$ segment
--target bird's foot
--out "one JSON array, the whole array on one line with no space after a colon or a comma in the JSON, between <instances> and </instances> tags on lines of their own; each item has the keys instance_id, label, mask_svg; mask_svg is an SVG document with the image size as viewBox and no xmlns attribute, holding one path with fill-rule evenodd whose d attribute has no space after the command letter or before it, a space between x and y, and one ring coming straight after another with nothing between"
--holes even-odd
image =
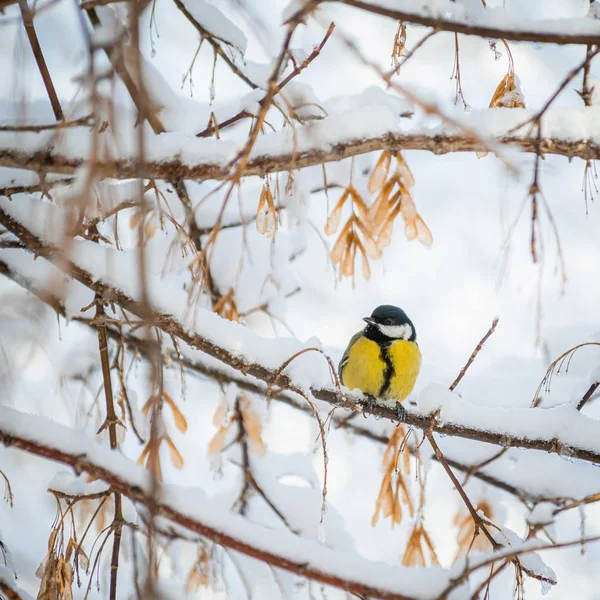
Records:
<instances>
[{"instance_id":1,"label":"bird's foot","mask_svg":"<svg viewBox=\"0 0 600 600\"><path fill-rule=\"evenodd\" d=\"M377 405L377 401L375 397L376 396L370 395L372 394L363 393L363 394L365 398L366 399L364 403L368 409L372 411L374 407L378 406ZM368 415L363 411L363 418L367 418Z\"/></svg>"},{"instance_id":2,"label":"bird's foot","mask_svg":"<svg viewBox=\"0 0 600 600\"><path fill-rule=\"evenodd\" d=\"M402 404L398 402L396 405L396 417L397 415L398 422L397 426L398 426L403 422L404 422L406 418L407 412L403 405Z\"/></svg>"}]
</instances>

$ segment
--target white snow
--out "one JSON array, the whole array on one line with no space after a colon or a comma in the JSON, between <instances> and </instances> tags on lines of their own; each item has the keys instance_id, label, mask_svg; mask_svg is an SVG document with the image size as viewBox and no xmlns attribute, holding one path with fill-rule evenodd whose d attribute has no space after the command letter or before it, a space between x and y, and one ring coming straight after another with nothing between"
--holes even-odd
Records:
<instances>
[{"instance_id":1,"label":"white snow","mask_svg":"<svg viewBox=\"0 0 600 600\"><path fill-rule=\"evenodd\" d=\"M426 569L410 568L368 561L347 549L343 551L333 551L313 541L301 538L285 530L274 531L253 524L241 516L230 512L219 503L208 498L201 489L164 485L160 491L160 500L165 517L171 514L191 519L226 537L233 538L262 552L274 554L306 568L415 598L435 598L450 582L450 572L439 567ZM151 486L150 473L118 453L114 452L92 440L87 434L64 427L43 418L27 414L2 406L0 410L0 428L4 433L16 438L32 441L83 460L88 460L130 486L149 493ZM466 593L455 597L469 597Z\"/></svg>"}]
</instances>

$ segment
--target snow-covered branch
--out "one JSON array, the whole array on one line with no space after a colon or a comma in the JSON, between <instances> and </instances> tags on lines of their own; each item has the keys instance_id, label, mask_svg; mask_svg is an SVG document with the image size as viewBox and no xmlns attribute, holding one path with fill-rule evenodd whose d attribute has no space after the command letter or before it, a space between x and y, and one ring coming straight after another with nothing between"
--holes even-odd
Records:
<instances>
[{"instance_id":1,"label":"snow-covered branch","mask_svg":"<svg viewBox=\"0 0 600 600\"><path fill-rule=\"evenodd\" d=\"M193 325L184 325L184 315L189 314L186 294L175 289L169 292L169 304L147 308L138 297L135 284L127 280L126 255L86 241L76 243L75 257L68 259L59 248L60 234L48 232L43 213L40 209L35 217L42 220L32 226L40 230L34 232L23 225L31 218L28 203L0 199L0 223L20 239L30 251L49 260L85 286L138 317L238 371L262 381L270 388L274 386L305 397L308 391L316 398L332 405L355 409L361 399L348 394L342 395L332 387L329 371L325 362L305 364L300 360L297 372L292 365L281 374L280 367L291 356L309 348L294 340L270 340L257 335L241 325L229 322L206 310L199 309L195 312L200 316ZM441 386L430 385L421 395L417 410L409 412L406 421L408 425L424 430L432 429L440 433L507 447L534 449L600 464L600 442L597 435L597 421L583 415L570 405L547 410L532 408L503 408L483 407L472 404ZM364 412L393 421L397 419L395 410L386 406L364 406ZM105 272L99 277L102 262L121 265L119 273ZM158 276L148 279L151 290L166 285ZM40 232L45 230L51 241L42 240ZM106 253L115 253L109 261Z\"/></svg>"},{"instance_id":2,"label":"snow-covered branch","mask_svg":"<svg viewBox=\"0 0 600 600\"><path fill-rule=\"evenodd\" d=\"M244 169L245 176L259 176L317 165L371 152L386 150L396 153L405 150L426 150L436 154L490 151L482 140L514 145L527 152L592 160L600 158L600 133L595 130L598 108L548 110L540 122L544 136L540 141L523 127L514 133L510 131L531 119L535 113L519 109L496 109L471 113L462 119L468 127L481 133L481 140L475 140L445 126L436 127L414 126L400 122L388 107L370 106L329 117L319 122L296 128L294 137L285 131L265 134L257 140ZM224 180L231 176L231 158L243 147L243 142L185 137L178 133L164 133L148 140L147 159L140 168L133 146L110 158L98 158L93 165L99 176L121 179L142 177L152 179L179 180ZM83 131L66 130L60 141L55 140L50 133L0 133L0 166L73 175L87 160L84 149L90 145L90 133Z\"/></svg>"},{"instance_id":3,"label":"snow-covered branch","mask_svg":"<svg viewBox=\"0 0 600 600\"><path fill-rule=\"evenodd\" d=\"M277 567L325 584L335 586L354 594L392 600L403 600L435 598L451 583L450 572L438 567L425 570L371 562L349 552L336 552L319 543L298 537L285 530L273 530L253 524L242 517L231 513L217 501L209 499L200 489L178 487L166 485L161 488L157 509L158 514L176 524L217 543ZM0 407L0 441L7 447L16 448L72 467L77 474L86 473L109 484L113 490L122 494L138 505L147 506L150 502L150 474L125 457L91 441L87 435L36 416L24 414L7 407Z\"/></svg>"},{"instance_id":4,"label":"snow-covered branch","mask_svg":"<svg viewBox=\"0 0 600 600\"><path fill-rule=\"evenodd\" d=\"M410 0L404 1L326 0L358 8L371 13L410 23L431 27L437 31L445 31L486 38L501 38L506 40L564 45L575 44L597 44L600 36L600 22L587 18L549 19L522 19L512 15L507 10L487 8L471 3L468 9L478 9L466 14L462 5L449 1L443 2L436 2L434 6L425 2L416 4Z\"/></svg>"}]
</instances>

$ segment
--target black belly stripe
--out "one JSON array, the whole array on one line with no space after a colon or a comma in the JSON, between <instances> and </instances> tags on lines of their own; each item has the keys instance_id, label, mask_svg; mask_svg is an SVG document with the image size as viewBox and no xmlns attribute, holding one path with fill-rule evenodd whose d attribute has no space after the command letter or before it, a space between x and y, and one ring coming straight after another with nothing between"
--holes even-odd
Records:
<instances>
[{"instance_id":1,"label":"black belly stripe","mask_svg":"<svg viewBox=\"0 0 600 600\"><path fill-rule=\"evenodd\" d=\"M389 354L389 345L380 344L380 354L381 358L385 364L384 379L383 383L380 389L378 396L383 397L388 390L390 386L392 377L394 373L394 369L391 358Z\"/></svg>"}]
</instances>

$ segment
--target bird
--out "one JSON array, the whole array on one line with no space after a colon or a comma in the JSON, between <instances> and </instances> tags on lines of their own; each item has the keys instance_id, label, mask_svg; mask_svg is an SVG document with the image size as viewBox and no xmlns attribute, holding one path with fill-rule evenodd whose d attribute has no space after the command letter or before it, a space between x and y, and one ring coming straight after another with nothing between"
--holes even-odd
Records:
<instances>
[{"instance_id":1,"label":"bird","mask_svg":"<svg viewBox=\"0 0 600 600\"><path fill-rule=\"evenodd\" d=\"M352 337L339 364L338 372L341 383L350 390L359 389L367 398L370 403L375 403L375 398L379 398L395 409L399 421L404 421L407 413L401 403L412 391L419 373L422 359L421 353L416 340L416 331L413 323L401 308L391 305L381 305L376 308L369 317L362 318L368 325Z\"/></svg>"}]
</instances>

